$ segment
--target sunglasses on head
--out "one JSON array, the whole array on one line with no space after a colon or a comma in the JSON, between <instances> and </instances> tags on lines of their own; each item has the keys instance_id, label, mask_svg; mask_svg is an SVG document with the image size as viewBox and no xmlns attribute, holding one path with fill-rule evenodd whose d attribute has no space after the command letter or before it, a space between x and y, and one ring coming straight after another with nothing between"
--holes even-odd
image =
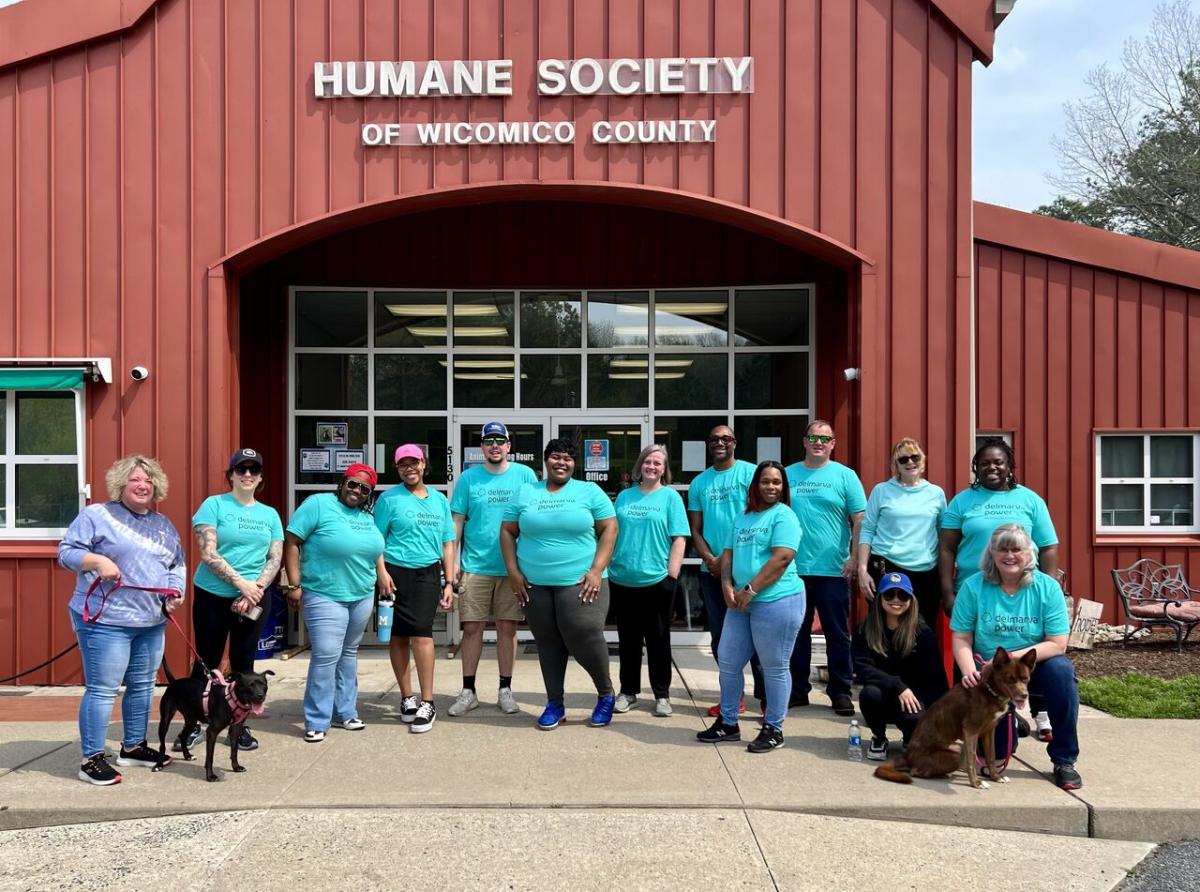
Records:
<instances>
[{"instance_id":1,"label":"sunglasses on head","mask_svg":"<svg viewBox=\"0 0 1200 892\"><path fill-rule=\"evenodd\" d=\"M259 475L262 471L262 467L259 465L239 465L234 468L234 473L239 474Z\"/></svg>"},{"instance_id":2,"label":"sunglasses on head","mask_svg":"<svg viewBox=\"0 0 1200 892\"><path fill-rule=\"evenodd\" d=\"M370 495L373 491L373 487L369 484L352 479L347 479L343 482L347 489L360 492L366 495Z\"/></svg>"},{"instance_id":3,"label":"sunglasses on head","mask_svg":"<svg viewBox=\"0 0 1200 892\"><path fill-rule=\"evenodd\" d=\"M831 442L835 439L833 435L826 435L808 434L805 438L810 444L827 444Z\"/></svg>"},{"instance_id":4,"label":"sunglasses on head","mask_svg":"<svg viewBox=\"0 0 1200 892\"><path fill-rule=\"evenodd\" d=\"M505 444L509 441L503 437L486 437L482 439L482 444L485 446L496 446Z\"/></svg>"},{"instance_id":5,"label":"sunglasses on head","mask_svg":"<svg viewBox=\"0 0 1200 892\"><path fill-rule=\"evenodd\" d=\"M904 455L900 456L897 456L895 460L897 463L906 465L911 464L919 464L921 460L921 456L917 455Z\"/></svg>"},{"instance_id":6,"label":"sunglasses on head","mask_svg":"<svg viewBox=\"0 0 1200 892\"><path fill-rule=\"evenodd\" d=\"M913 595L901 589L890 589L880 595L881 599L887 601L902 601L906 602L913 599Z\"/></svg>"}]
</instances>

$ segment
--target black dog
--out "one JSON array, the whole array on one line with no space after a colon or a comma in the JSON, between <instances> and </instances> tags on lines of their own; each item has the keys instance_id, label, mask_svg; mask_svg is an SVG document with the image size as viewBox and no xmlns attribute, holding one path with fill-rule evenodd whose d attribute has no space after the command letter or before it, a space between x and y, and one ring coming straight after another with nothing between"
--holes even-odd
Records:
<instances>
[{"instance_id":1,"label":"black dog","mask_svg":"<svg viewBox=\"0 0 1200 892\"><path fill-rule=\"evenodd\" d=\"M164 661L163 668L169 683L161 699L159 734L160 740L159 763L152 771L159 771L166 767L166 737L172 719L177 711L182 713L185 722L181 738L183 758L187 761L195 759L187 747L187 740L201 722L207 721L205 776L210 783L220 778L213 770L214 751L218 737L224 729L229 728L232 770L240 773L246 770L238 761L237 741L247 714L262 714L268 686L266 675L274 675L273 671L232 673L227 684L222 684L219 675L210 681L191 677L175 679ZM205 692L207 687L209 692L206 716Z\"/></svg>"}]
</instances>

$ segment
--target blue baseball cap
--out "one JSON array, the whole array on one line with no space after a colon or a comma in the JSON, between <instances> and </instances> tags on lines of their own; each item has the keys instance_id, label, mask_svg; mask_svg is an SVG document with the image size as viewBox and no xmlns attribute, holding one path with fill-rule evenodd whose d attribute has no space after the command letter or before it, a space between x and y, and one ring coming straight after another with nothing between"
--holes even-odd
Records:
<instances>
[{"instance_id":1,"label":"blue baseball cap","mask_svg":"<svg viewBox=\"0 0 1200 892\"><path fill-rule=\"evenodd\" d=\"M481 436L483 438L500 436L509 439L509 431L503 423L496 421L492 421L485 424L482 429Z\"/></svg>"},{"instance_id":2,"label":"blue baseball cap","mask_svg":"<svg viewBox=\"0 0 1200 892\"><path fill-rule=\"evenodd\" d=\"M899 589L907 593L911 596L915 595L911 581L907 575L902 573L889 573L883 575L877 587L877 592L881 595L885 592L894 589Z\"/></svg>"}]
</instances>

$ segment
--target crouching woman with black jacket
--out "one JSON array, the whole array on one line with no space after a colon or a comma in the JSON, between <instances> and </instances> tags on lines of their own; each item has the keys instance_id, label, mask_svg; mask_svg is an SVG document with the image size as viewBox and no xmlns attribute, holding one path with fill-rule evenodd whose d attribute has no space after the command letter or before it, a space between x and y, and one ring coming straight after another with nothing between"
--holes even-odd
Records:
<instances>
[{"instance_id":1,"label":"crouching woman with black jacket","mask_svg":"<svg viewBox=\"0 0 1200 892\"><path fill-rule=\"evenodd\" d=\"M924 622L914 604L912 583L904 573L888 573L881 578L864 623L857 629L851 644L857 681L862 685L859 706L872 735L868 750L868 759L882 761L888 757L887 724L896 724L906 745L923 711L949 689L941 662L935 634Z\"/></svg>"}]
</instances>

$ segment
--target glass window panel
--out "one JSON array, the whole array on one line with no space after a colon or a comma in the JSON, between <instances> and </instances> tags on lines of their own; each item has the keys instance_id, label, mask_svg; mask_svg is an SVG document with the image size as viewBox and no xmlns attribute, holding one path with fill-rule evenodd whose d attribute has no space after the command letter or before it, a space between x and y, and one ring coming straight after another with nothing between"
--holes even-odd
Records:
<instances>
[{"instance_id":1,"label":"glass window panel","mask_svg":"<svg viewBox=\"0 0 1200 892\"><path fill-rule=\"evenodd\" d=\"M671 624L672 628L679 630L692 630L699 631L707 627L703 599L699 587L699 565L685 564L681 569L677 587Z\"/></svg>"},{"instance_id":2,"label":"glass window panel","mask_svg":"<svg viewBox=\"0 0 1200 892\"><path fill-rule=\"evenodd\" d=\"M531 468L539 479L543 472L542 450L546 440L544 424L536 422L506 422L510 440L509 463L519 463ZM464 424L460 428L460 454L459 475L471 467L484 463L481 441L481 427L476 424Z\"/></svg>"},{"instance_id":3,"label":"glass window panel","mask_svg":"<svg viewBox=\"0 0 1200 892\"><path fill-rule=\"evenodd\" d=\"M589 292L587 300L587 339L589 347L648 346L649 330L649 292Z\"/></svg>"},{"instance_id":4,"label":"glass window panel","mask_svg":"<svg viewBox=\"0 0 1200 892\"><path fill-rule=\"evenodd\" d=\"M522 292L520 309L521 343L523 348L578 348L581 344L581 301L579 292Z\"/></svg>"},{"instance_id":5,"label":"glass window panel","mask_svg":"<svg viewBox=\"0 0 1200 892\"><path fill-rule=\"evenodd\" d=\"M338 453L342 451L361 451L367 464L373 464L373 455L367 441L368 431L367 417L353 417L332 413L327 416L307 416L294 418L296 482L300 484L335 484L344 475L337 470ZM319 437L318 428L323 425L323 431L327 433L332 423L342 423L347 425L346 444L328 442L328 436ZM324 452L329 471L302 471L302 459L311 466L318 452Z\"/></svg>"},{"instance_id":6,"label":"glass window panel","mask_svg":"<svg viewBox=\"0 0 1200 892\"><path fill-rule=\"evenodd\" d=\"M655 295L655 344L664 346L677 345L712 347L727 346L728 311L728 292L724 290L705 291L657 291Z\"/></svg>"},{"instance_id":7,"label":"glass window panel","mask_svg":"<svg viewBox=\"0 0 1200 892\"><path fill-rule=\"evenodd\" d=\"M7 476L5 467L0 464L0 530L8 525L9 520L7 512ZM0 413L1 418L3 413Z\"/></svg>"},{"instance_id":8,"label":"glass window panel","mask_svg":"<svg viewBox=\"0 0 1200 892\"><path fill-rule=\"evenodd\" d=\"M20 455L76 455L75 392L16 392L16 452Z\"/></svg>"},{"instance_id":9,"label":"glass window panel","mask_svg":"<svg viewBox=\"0 0 1200 892\"><path fill-rule=\"evenodd\" d=\"M0 391L0 454L5 453L8 447L6 442L7 432L7 393L4 391Z\"/></svg>"},{"instance_id":10,"label":"glass window panel","mask_svg":"<svg viewBox=\"0 0 1200 892\"><path fill-rule=\"evenodd\" d=\"M803 437L810 418L806 413L786 416L740 416L735 419L734 429L738 439L737 457L755 464L766 459L778 460L786 466L804 458Z\"/></svg>"},{"instance_id":11,"label":"glass window panel","mask_svg":"<svg viewBox=\"0 0 1200 892\"><path fill-rule=\"evenodd\" d=\"M375 354L375 408L382 410L446 410L446 359L445 355Z\"/></svg>"},{"instance_id":12,"label":"glass window panel","mask_svg":"<svg viewBox=\"0 0 1200 892\"><path fill-rule=\"evenodd\" d=\"M427 457L425 482L430 485L444 485L447 481L448 465L452 464L452 455L448 452L447 419L443 416L407 418L388 417L376 419L376 438L384 447L387 468L386 472L380 474L380 483L400 484L392 459L397 446L406 443L416 443L425 450Z\"/></svg>"},{"instance_id":13,"label":"glass window panel","mask_svg":"<svg viewBox=\"0 0 1200 892\"><path fill-rule=\"evenodd\" d=\"M611 498L615 499L619 492L633 484L632 475L634 464L642 448L642 426L637 422L628 424L584 424L565 423L557 425L556 437L573 440L578 450L574 475L576 479L594 482ZM606 443L608 448L607 468L588 467L589 444L595 444L598 449L601 443Z\"/></svg>"},{"instance_id":14,"label":"glass window panel","mask_svg":"<svg viewBox=\"0 0 1200 892\"><path fill-rule=\"evenodd\" d=\"M296 354L295 408L319 410L367 409L367 354L338 355L334 354Z\"/></svg>"},{"instance_id":15,"label":"glass window panel","mask_svg":"<svg viewBox=\"0 0 1200 892\"><path fill-rule=\"evenodd\" d=\"M807 409L809 388L808 375L808 353L752 353L735 355L735 409Z\"/></svg>"},{"instance_id":16,"label":"glass window panel","mask_svg":"<svg viewBox=\"0 0 1200 892\"><path fill-rule=\"evenodd\" d=\"M386 291L374 293L375 331L375 346L413 348L433 346L445 346L447 342L447 314L446 293L442 291L430 292Z\"/></svg>"},{"instance_id":17,"label":"glass window panel","mask_svg":"<svg viewBox=\"0 0 1200 892\"><path fill-rule=\"evenodd\" d=\"M1144 487L1138 484L1102 484L1101 489L1101 526L1142 526L1144 522Z\"/></svg>"},{"instance_id":18,"label":"glass window panel","mask_svg":"<svg viewBox=\"0 0 1200 892\"><path fill-rule=\"evenodd\" d=\"M80 505L77 466L73 464L21 464L16 466L16 528L66 528L78 513Z\"/></svg>"},{"instance_id":19,"label":"glass window panel","mask_svg":"<svg viewBox=\"0 0 1200 892\"><path fill-rule=\"evenodd\" d=\"M316 291L296 292L296 347L361 347L367 345L367 292Z\"/></svg>"},{"instance_id":20,"label":"glass window panel","mask_svg":"<svg viewBox=\"0 0 1200 892\"><path fill-rule=\"evenodd\" d=\"M718 425L724 425L729 422L724 414L707 417L683 417L655 416L651 441L667 447L673 484L688 484L709 464L706 442L709 432Z\"/></svg>"},{"instance_id":21,"label":"glass window panel","mask_svg":"<svg viewBox=\"0 0 1200 892\"><path fill-rule=\"evenodd\" d=\"M643 354L591 355L587 357L588 373L588 408L632 407L644 410L648 403L649 356Z\"/></svg>"},{"instance_id":22,"label":"glass window panel","mask_svg":"<svg viewBox=\"0 0 1200 892\"><path fill-rule=\"evenodd\" d=\"M536 355L524 354L521 359L521 403L523 408L579 408L581 404L581 382L580 357L576 355Z\"/></svg>"},{"instance_id":23,"label":"glass window panel","mask_svg":"<svg viewBox=\"0 0 1200 892\"><path fill-rule=\"evenodd\" d=\"M1193 476L1193 438L1189 436L1151 436L1150 443L1151 477L1160 477L1189 478Z\"/></svg>"},{"instance_id":24,"label":"glass window panel","mask_svg":"<svg viewBox=\"0 0 1200 892\"><path fill-rule=\"evenodd\" d=\"M728 405L728 358L727 354L671 354L658 354L655 360L655 399L657 409L676 410L727 409Z\"/></svg>"},{"instance_id":25,"label":"glass window panel","mask_svg":"<svg viewBox=\"0 0 1200 892\"><path fill-rule=\"evenodd\" d=\"M735 310L736 330L734 334L734 346L809 346L809 294L807 289L754 289L735 291Z\"/></svg>"},{"instance_id":26,"label":"glass window panel","mask_svg":"<svg viewBox=\"0 0 1200 892\"><path fill-rule=\"evenodd\" d=\"M1150 488L1151 492L1150 524L1157 526L1189 526L1193 525L1194 501L1194 492L1192 484L1152 484Z\"/></svg>"},{"instance_id":27,"label":"glass window panel","mask_svg":"<svg viewBox=\"0 0 1200 892\"><path fill-rule=\"evenodd\" d=\"M455 358L452 378L455 408L514 408L514 386L515 362L512 353L506 355L460 354Z\"/></svg>"},{"instance_id":28,"label":"glass window panel","mask_svg":"<svg viewBox=\"0 0 1200 892\"><path fill-rule=\"evenodd\" d=\"M489 346L514 346L514 294L510 292L489 292L455 292L452 296L454 337L456 347Z\"/></svg>"},{"instance_id":29,"label":"glass window panel","mask_svg":"<svg viewBox=\"0 0 1200 892\"><path fill-rule=\"evenodd\" d=\"M1101 477L1111 478L1116 477L1144 477L1143 437L1139 436L1110 436L1101 436Z\"/></svg>"}]
</instances>

